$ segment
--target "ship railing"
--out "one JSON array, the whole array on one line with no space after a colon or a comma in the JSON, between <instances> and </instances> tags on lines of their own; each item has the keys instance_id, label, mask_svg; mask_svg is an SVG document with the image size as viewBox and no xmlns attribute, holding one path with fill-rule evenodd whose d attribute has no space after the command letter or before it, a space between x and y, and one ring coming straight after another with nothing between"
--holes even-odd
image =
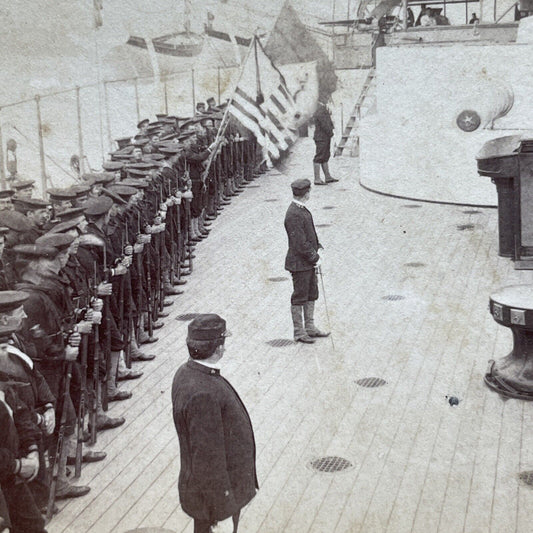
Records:
<instances>
[{"instance_id":1,"label":"ship railing","mask_svg":"<svg viewBox=\"0 0 533 533\"><path fill-rule=\"evenodd\" d=\"M137 123L145 117L155 121L155 114L162 113L183 116L193 116L198 102L214 96L220 104L232 95L239 72L239 65L204 67L195 66L166 73L158 79L152 75L106 79L99 83L95 82L40 94L35 94L17 101L0 103L0 188L7 188L11 179L35 179L37 192L33 196L43 196L47 188L68 186L80 181L80 174L101 168L102 164L117 147L115 139L135 135ZM71 166L73 159L80 163Z\"/></svg>"}]
</instances>

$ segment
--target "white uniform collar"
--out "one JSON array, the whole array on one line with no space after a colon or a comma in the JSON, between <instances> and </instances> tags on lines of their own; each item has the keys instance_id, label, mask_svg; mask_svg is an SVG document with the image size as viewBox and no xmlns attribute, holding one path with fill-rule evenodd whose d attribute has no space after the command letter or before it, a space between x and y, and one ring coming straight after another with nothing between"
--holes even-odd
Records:
<instances>
[{"instance_id":1,"label":"white uniform collar","mask_svg":"<svg viewBox=\"0 0 533 533\"><path fill-rule=\"evenodd\" d=\"M195 362L210 368L216 369L220 371L221 369L221 364L219 363L209 363L202 360L198 360L198 358Z\"/></svg>"},{"instance_id":2,"label":"white uniform collar","mask_svg":"<svg viewBox=\"0 0 533 533\"><path fill-rule=\"evenodd\" d=\"M17 348L9 344L6 348L7 352L14 355L18 356L21 359L33 370L34 366L33 360L28 356Z\"/></svg>"}]
</instances>

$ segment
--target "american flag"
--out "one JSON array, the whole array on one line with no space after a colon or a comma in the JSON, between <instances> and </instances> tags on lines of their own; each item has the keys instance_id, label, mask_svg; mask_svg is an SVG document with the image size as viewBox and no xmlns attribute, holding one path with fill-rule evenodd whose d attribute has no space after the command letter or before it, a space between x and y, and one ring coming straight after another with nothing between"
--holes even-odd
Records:
<instances>
[{"instance_id":1,"label":"american flag","mask_svg":"<svg viewBox=\"0 0 533 533\"><path fill-rule=\"evenodd\" d=\"M264 52L263 48L258 39L254 38L238 83L229 106L229 113L256 136L258 142L262 148L265 161L269 164L280 157L296 140L296 136L288 127L296 111L294 100L288 90L284 77Z\"/></svg>"}]
</instances>

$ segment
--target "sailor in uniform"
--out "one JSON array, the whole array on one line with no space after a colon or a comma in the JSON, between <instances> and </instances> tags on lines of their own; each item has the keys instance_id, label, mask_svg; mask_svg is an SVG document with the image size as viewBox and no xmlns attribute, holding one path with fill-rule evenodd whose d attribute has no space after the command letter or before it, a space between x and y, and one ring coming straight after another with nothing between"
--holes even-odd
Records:
<instances>
[{"instance_id":1,"label":"sailor in uniform","mask_svg":"<svg viewBox=\"0 0 533 533\"><path fill-rule=\"evenodd\" d=\"M291 298L291 312L294 329L294 340L303 343L314 343L316 337L326 337L330 334L322 332L314 324L314 310L315 302L318 298L318 283L316 269L319 265L319 258L318 250L322 248L317 236L311 213L305 205L310 195L311 182L307 179L299 179L292 183L293 200L286 213L285 226L288 238L288 250L285 262L285 269L291 273L293 282L293 292Z\"/></svg>"}]
</instances>

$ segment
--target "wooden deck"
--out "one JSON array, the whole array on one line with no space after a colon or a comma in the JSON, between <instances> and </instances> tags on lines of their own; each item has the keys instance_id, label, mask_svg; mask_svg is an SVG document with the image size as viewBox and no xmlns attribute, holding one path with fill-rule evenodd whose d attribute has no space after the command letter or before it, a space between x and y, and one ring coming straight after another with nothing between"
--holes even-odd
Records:
<instances>
[{"instance_id":1,"label":"wooden deck","mask_svg":"<svg viewBox=\"0 0 533 533\"><path fill-rule=\"evenodd\" d=\"M533 412L529 403L502 399L484 386L482 378L489 358L505 356L511 345L511 332L495 323L488 311L488 295L500 287L532 279L528 272L515 272L510 261L497 257L497 210L418 203L376 195L359 187L355 159L334 159L331 165L341 182L313 190L310 204L323 246L323 277L333 336L311 345L270 346L266 341L292 338L289 304L291 281L283 266L287 243L282 220L291 197L289 183L297 177L310 177L312 140L301 141L282 172L273 171L255 181L215 221L210 237L197 247L194 269L184 295L177 297L153 350L158 355L154 361L135 365L146 372L141 380L123 385L133 391L132 400L111 405L112 416L125 415L126 426L99 434L97 448L109 453L106 462L84 467L81 481L93 487L89 496L68 502L48 527L49 533L119 532L156 525L177 532L192 531L192 523L178 505L179 448L171 416L170 387L175 369L187 358L185 343L187 322L175 319L183 313L216 312L226 318L233 336L229 338L222 372L240 393L250 413L255 430L260 491L242 515L240 530L244 533L354 533L401 532L483 533L530 532L533 513L533 490L518 480L519 471L533 469ZM335 474L318 473L307 467L310 459L334 454L352 461L354 468ZM364 377L383 378L385 386L364 389L355 382ZM323 293L317 305L318 325L328 328ZM446 395L459 397L459 406L450 407Z\"/></svg>"}]
</instances>

